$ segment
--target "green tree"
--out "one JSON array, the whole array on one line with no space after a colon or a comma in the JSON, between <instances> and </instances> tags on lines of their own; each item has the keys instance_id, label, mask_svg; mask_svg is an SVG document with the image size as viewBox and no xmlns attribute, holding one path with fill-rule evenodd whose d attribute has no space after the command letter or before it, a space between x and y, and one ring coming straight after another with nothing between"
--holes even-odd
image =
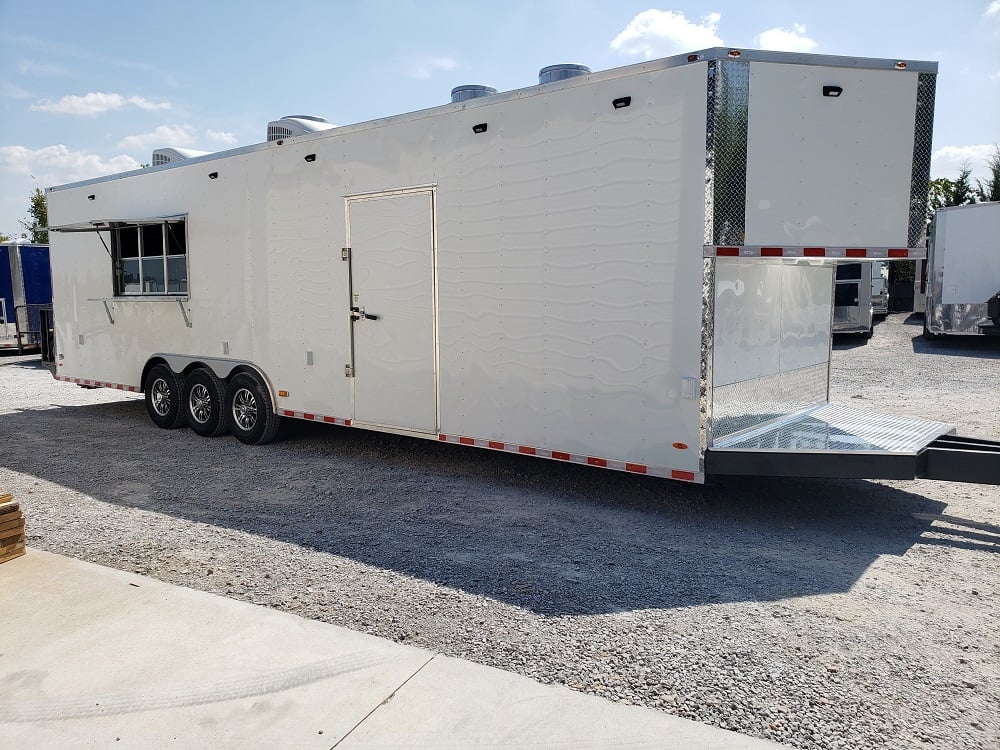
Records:
<instances>
[{"instance_id":1,"label":"green tree","mask_svg":"<svg viewBox=\"0 0 1000 750\"><path fill-rule=\"evenodd\" d=\"M977 186L975 191L980 202L1000 201L1000 146L995 146L995 150L993 155L987 159L987 166L990 172L990 176L985 182L977 179Z\"/></svg>"},{"instance_id":2,"label":"green tree","mask_svg":"<svg viewBox=\"0 0 1000 750\"><path fill-rule=\"evenodd\" d=\"M6 243L10 242L11 238L7 235L3 233L0 233L0 243Z\"/></svg>"},{"instance_id":3,"label":"green tree","mask_svg":"<svg viewBox=\"0 0 1000 750\"><path fill-rule=\"evenodd\" d=\"M28 219L18 221L30 235L30 241L35 244L48 244L48 232L47 207L44 193L36 186L30 197L30 202L28 214Z\"/></svg>"}]
</instances>

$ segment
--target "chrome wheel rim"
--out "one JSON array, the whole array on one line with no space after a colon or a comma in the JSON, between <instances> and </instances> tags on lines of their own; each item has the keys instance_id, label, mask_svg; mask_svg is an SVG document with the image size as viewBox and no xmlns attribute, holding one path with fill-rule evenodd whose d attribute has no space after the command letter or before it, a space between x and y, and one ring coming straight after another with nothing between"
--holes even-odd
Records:
<instances>
[{"instance_id":1,"label":"chrome wheel rim","mask_svg":"<svg viewBox=\"0 0 1000 750\"><path fill-rule=\"evenodd\" d=\"M157 378L152 384L150 391L152 408L159 416L163 417L167 416L171 409L172 403L170 386L163 378Z\"/></svg>"},{"instance_id":2,"label":"chrome wheel rim","mask_svg":"<svg viewBox=\"0 0 1000 750\"><path fill-rule=\"evenodd\" d=\"M256 424L257 420L257 405L255 396L251 391L245 388L241 388L234 394L232 410L234 424L236 424L241 430L248 431L252 430Z\"/></svg>"},{"instance_id":3,"label":"chrome wheel rim","mask_svg":"<svg viewBox=\"0 0 1000 750\"><path fill-rule=\"evenodd\" d=\"M191 390L189 397L189 405L190 413L193 419L200 424L204 424L210 419L212 411L211 396L207 388L203 384L197 383Z\"/></svg>"}]
</instances>

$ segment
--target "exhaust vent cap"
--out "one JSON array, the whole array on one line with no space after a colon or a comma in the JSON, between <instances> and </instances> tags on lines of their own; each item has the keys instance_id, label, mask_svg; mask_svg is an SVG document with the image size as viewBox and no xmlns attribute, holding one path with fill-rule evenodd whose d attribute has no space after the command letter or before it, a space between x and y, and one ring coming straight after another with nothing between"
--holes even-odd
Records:
<instances>
[{"instance_id":1,"label":"exhaust vent cap","mask_svg":"<svg viewBox=\"0 0 1000 750\"><path fill-rule=\"evenodd\" d=\"M538 75L539 79L539 84L545 84L573 77L590 74L592 71L588 66L577 64L557 64L545 67L540 70Z\"/></svg>"},{"instance_id":2,"label":"exhaust vent cap","mask_svg":"<svg viewBox=\"0 0 1000 750\"><path fill-rule=\"evenodd\" d=\"M456 103L472 99L488 96L498 92L494 87L483 85L461 85L452 89L451 94L451 99L452 103Z\"/></svg>"}]
</instances>

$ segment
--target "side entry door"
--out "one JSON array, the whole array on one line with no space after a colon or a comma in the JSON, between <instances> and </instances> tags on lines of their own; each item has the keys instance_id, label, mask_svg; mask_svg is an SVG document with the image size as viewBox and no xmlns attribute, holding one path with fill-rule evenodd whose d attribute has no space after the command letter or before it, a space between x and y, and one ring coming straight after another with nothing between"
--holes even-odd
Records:
<instances>
[{"instance_id":1,"label":"side entry door","mask_svg":"<svg viewBox=\"0 0 1000 750\"><path fill-rule=\"evenodd\" d=\"M432 433L438 429L434 220L434 194L432 188L353 197L347 199L348 250L344 254L350 265L350 310L352 338L352 366L355 422Z\"/></svg>"}]
</instances>

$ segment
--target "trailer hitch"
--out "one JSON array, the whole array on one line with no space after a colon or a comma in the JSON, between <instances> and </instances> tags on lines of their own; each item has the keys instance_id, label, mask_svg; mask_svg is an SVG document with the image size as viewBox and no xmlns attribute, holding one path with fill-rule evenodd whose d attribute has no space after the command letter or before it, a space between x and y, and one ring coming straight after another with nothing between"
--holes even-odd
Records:
<instances>
[{"instance_id":1,"label":"trailer hitch","mask_svg":"<svg viewBox=\"0 0 1000 750\"><path fill-rule=\"evenodd\" d=\"M995 485L1000 485L1000 442L952 435L944 435L931 442L920 455L921 465L917 475L921 478Z\"/></svg>"}]
</instances>

